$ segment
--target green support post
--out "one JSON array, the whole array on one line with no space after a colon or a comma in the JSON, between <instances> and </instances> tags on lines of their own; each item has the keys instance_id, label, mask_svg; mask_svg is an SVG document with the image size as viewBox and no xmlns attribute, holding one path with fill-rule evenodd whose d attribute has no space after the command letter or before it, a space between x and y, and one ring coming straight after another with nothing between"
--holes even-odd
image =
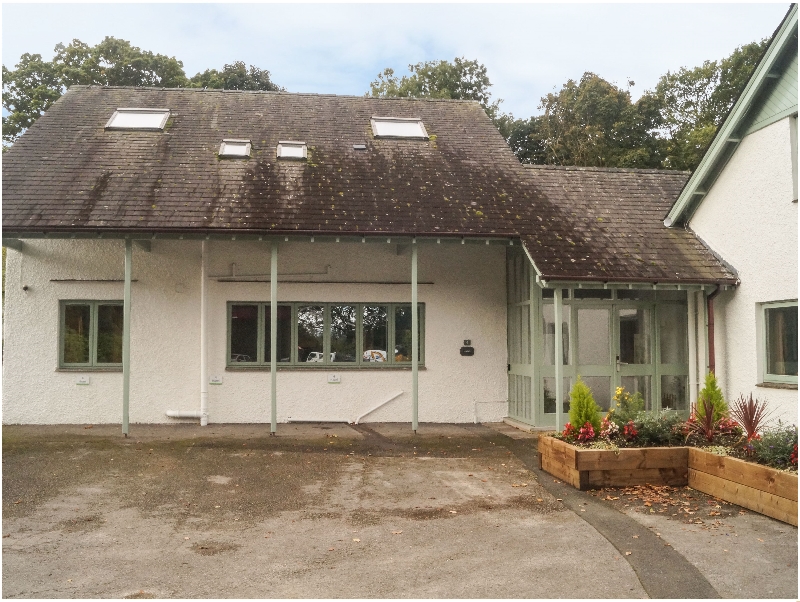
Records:
<instances>
[{"instance_id":1,"label":"green support post","mask_svg":"<svg viewBox=\"0 0 800 602\"><path fill-rule=\"evenodd\" d=\"M554 360L555 374L556 422L556 429L560 431L564 428L563 417L563 369L562 365L563 359L562 324L562 290L560 287L555 289L554 294L554 317L555 327L554 338L555 356Z\"/></svg>"},{"instance_id":2,"label":"green support post","mask_svg":"<svg viewBox=\"0 0 800 602\"><path fill-rule=\"evenodd\" d=\"M278 270L278 242L272 241L271 260L270 283L271 287L270 304L270 362L271 384L271 434L274 435L277 429L277 292Z\"/></svg>"},{"instance_id":3,"label":"green support post","mask_svg":"<svg viewBox=\"0 0 800 602\"><path fill-rule=\"evenodd\" d=\"M132 267L132 241L126 238L125 246L124 283L123 306L123 330L122 353L123 375L123 397L122 420L122 432L127 438L129 431L129 407L130 385L130 367L131 293Z\"/></svg>"},{"instance_id":4,"label":"green support post","mask_svg":"<svg viewBox=\"0 0 800 602\"><path fill-rule=\"evenodd\" d=\"M412 300L411 304L412 318L412 429L416 433L418 429L418 374L419 352L419 334L418 305L418 249L415 238L412 242L412 259L411 272Z\"/></svg>"}]
</instances>

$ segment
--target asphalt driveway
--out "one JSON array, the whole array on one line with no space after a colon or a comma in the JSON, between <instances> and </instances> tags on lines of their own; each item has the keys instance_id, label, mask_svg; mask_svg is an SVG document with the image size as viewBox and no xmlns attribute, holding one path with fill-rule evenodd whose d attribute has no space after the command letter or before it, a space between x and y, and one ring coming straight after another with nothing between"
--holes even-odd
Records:
<instances>
[{"instance_id":1,"label":"asphalt driveway","mask_svg":"<svg viewBox=\"0 0 800 602\"><path fill-rule=\"evenodd\" d=\"M278 437L270 437L264 425L162 426L132 425L130 438L121 437L118 426L3 427L3 597L324 598L615 598L676 597L674 574L681 575L684 597L797 598L797 529L752 513L727 512L713 532L666 515L642 514L595 495L573 491L535 469L535 439L506 425L423 425L415 436L407 425L362 425L279 425Z\"/></svg>"}]
</instances>

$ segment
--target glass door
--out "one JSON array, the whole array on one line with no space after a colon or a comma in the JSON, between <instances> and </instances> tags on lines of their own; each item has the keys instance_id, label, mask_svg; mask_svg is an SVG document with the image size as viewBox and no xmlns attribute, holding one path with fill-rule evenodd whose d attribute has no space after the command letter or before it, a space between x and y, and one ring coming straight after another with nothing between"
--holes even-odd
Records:
<instances>
[{"instance_id":1,"label":"glass door","mask_svg":"<svg viewBox=\"0 0 800 602\"><path fill-rule=\"evenodd\" d=\"M630 394L640 393L645 401L645 409L652 410L652 390L654 374L653 347L654 332L652 307L628 307L617 305L615 309L616 342L615 387L624 387Z\"/></svg>"}]
</instances>

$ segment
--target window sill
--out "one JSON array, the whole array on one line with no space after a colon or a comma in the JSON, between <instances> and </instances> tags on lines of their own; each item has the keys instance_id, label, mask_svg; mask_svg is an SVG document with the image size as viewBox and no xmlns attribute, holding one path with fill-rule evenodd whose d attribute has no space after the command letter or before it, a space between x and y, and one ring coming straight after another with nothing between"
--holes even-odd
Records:
<instances>
[{"instance_id":1,"label":"window sill","mask_svg":"<svg viewBox=\"0 0 800 602\"><path fill-rule=\"evenodd\" d=\"M379 366L356 366L336 365L292 366L282 366L278 365L278 371L296 371L300 372L311 371L380 371L411 371L412 366L399 366L395 365ZM227 366L224 371L231 372L247 372L251 371L262 372L270 372L270 366ZM426 370L425 366L420 364L418 368L422 371Z\"/></svg>"},{"instance_id":2,"label":"window sill","mask_svg":"<svg viewBox=\"0 0 800 602\"><path fill-rule=\"evenodd\" d=\"M107 367L89 366L83 367L77 366L75 367L60 367L55 370L58 372L117 372L121 373L123 370L122 366L116 367L117 366Z\"/></svg>"},{"instance_id":3,"label":"window sill","mask_svg":"<svg viewBox=\"0 0 800 602\"><path fill-rule=\"evenodd\" d=\"M755 387L766 388L778 389L797 390L798 388L798 383L788 383L766 382L763 383L757 383Z\"/></svg>"}]
</instances>

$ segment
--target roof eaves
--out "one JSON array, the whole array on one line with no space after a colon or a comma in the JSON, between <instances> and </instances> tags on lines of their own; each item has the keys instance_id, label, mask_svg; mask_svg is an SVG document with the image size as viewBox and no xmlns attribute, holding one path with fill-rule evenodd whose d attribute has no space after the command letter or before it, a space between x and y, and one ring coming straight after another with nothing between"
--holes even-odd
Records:
<instances>
[{"instance_id":1,"label":"roof eaves","mask_svg":"<svg viewBox=\"0 0 800 602\"><path fill-rule=\"evenodd\" d=\"M792 5L750 78L720 127L698 166L686 184L664 220L665 226L671 227L685 221L687 214L699 205L695 197L704 197L724 165L733 153L741 138L734 135L738 126L746 116L774 65L780 58L786 47L797 33L797 3Z\"/></svg>"}]
</instances>

